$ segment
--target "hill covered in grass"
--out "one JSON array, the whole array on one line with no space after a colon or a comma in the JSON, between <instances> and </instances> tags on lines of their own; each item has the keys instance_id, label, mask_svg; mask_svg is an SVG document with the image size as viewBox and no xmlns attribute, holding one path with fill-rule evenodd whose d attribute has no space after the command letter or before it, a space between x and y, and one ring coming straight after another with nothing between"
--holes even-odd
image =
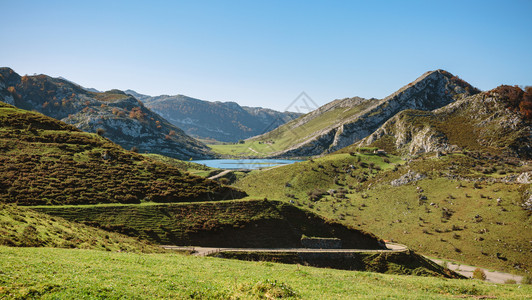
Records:
<instances>
[{"instance_id":1,"label":"hill covered in grass","mask_svg":"<svg viewBox=\"0 0 532 300\"><path fill-rule=\"evenodd\" d=\"M173 124L184 130L190 136L203 140L210 140L224 142L231 142L235 143L239 141L271 130L293 119L297 118L300 114L291 112L281 112L260 107L251 107L241 106L234 102L214 102L201 100L181 95L162 95L153 97L145 95L139 94L131 90L126 90L125 92L135 97L143 102L147 107L156 112Z\"/></svg>"},{"instance_id":2,"label":"hill covered in grass","mask_svg":"<svg viewBox=\"0 0 532 300\"><path fill-rule=\"evenodd\" d=\"M412 276L405 276L315 268L298 265L290 265L266 262L247 262L206 257L200 258L180 255L119 253L98 251L38 248L16 248L0 247L0 264L2 268L0 297L9 299L22 298L73 298L184 299L188 298L197 299L344 299L363 298L384 299L388 298L425 299L487 298L526 299L532 292L531 285L496 285L476 280L457 280Z\"/></svg>"},{"instance_id":3,"label":"hill covered in grass","mask_svg":"<svg viewBox=\"0 0 532 300\"><path fill-rule=\"evenodd\" d=\"M359 152L328 155L308 161L262 171L251 171L249 175L238 180L234 185L244 190L252 197L266 197L292 203L297 206L309 209L318 214L345 224L372 232L384 239L396 241L424 254L451 259L475 265L524 274L532 268L530 257L532 235L530 213L525 203L530 196L530 184L517 178L531 171L530 166L514 158L496 159L490 153L466 152L438 156L434 154L402 159L398 156L373 154L373 149L359 148Z\"/></svg>"},{"instance_id":4,"label":"hill covered in grass","mask_svg":"<svg viewBox=\"0 0 532 300\"><path fill-rule=\"evenodd\" d=\"M248 248L300 248L302 235L329 238L341 238L343 248L360 249L383 249L381 240L369 233L327 220L313 213L282 202L261 200L244 200L238 201L188 203L163 205L82 206L35 207L36 210L73 221L84 223L111 231L115 231L148 240L155 243L162 244Z\"/></svg>"},{"instance_id":5,"label":"hill covered in grass","mask_svg":"<svg viewBox=\"0 0 532 300\"><path fill-rule=\"evenodd\" d=\"M24 110L5 104L0 104L0 202L30 205L85 204L108 203L138 203L142 201L171 202L228 199L240 198L245 194L228 186L223 186L216 182L188 174L173 166L147 158L131 151L127 151L103 137L96 134L83 132L74 127L41 114Z\"/></svg>"},{"instance_id":6,"label":"hill covered in grass","mask_svg":"<svg viewBox=\"0 0 532 300\"><path fill-rule=\"evenodd\" d=\"M138 151L156 153L187 160L191 158L199 159L213 157L208 147L185 134L184 132L144 106L141 102L119 90L113 90L105 92L92 92L64 79L50 77L45 75L27 76L20 76L10 68L0 68L0 101L28 110L34 110L88 132L100 132L111 140L127 149L135 147Z\"/></svg>"},{"instance_id":7,"label":"hill covered in grass","mask_svg":"<svg viewBox=\"0 0 532 300\"><path fill-rule=\"evenodd\" d=\"M78 223L70 222L58 217L54 217L25 208L12 205L0 204L0 245L8 246L27 247L46 247L69 248L87 249L111 251L143 252L147 253L164 252L161 248L120 234L109 232L84 225Z\"/></svg>"}]
</instances>

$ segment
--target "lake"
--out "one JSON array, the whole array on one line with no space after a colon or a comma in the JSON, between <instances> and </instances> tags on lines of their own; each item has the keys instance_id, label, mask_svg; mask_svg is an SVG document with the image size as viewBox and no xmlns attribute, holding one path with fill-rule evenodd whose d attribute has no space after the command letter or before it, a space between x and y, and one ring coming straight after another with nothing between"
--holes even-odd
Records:
<instances>
[{"instance_id":1,"label":"lake","mask_svg":"<svg viewBox=\"0 0 532 300\"><path fill-rule=\"evenodd\" d=\"M226 169L257 169L290 164L302 161L302 160L276 159L213 159L209 160L195 160L191 162L205 165L209 167L215 168Z\"/></svg>"}]
</instances>

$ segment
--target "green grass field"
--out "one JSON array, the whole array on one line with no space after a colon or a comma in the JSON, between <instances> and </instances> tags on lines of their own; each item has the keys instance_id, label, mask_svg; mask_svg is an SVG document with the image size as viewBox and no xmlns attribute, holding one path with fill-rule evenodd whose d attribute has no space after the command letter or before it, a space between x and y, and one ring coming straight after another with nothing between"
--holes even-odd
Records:
<instances>
[{"instance_id":1,"label":"green grass field","mask_svg":"<svg viewBox=\"0 0 532 300\"><path fill-rule=\"evenodd\" d=\"M297 265L288 265L266 262L247 262L206 257L202 258L172 254L142 254L45 248L18 248L0 247L0 299L27 299L31 298L48 299L385 299L428 299L485 298L527 299L532 293L531 285L497 285L474 280L440 279L427 277L390 275L374 273L314 268Z\"/></svg>"}]
</instances>

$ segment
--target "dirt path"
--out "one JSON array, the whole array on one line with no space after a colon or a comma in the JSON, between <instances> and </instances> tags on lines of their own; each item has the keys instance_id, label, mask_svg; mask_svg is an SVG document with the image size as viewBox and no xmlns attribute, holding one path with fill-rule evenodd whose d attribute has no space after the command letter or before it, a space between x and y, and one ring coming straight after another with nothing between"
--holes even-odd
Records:
<instances>
[{"instance_id":1,"label":"dirt path","mask_svg":"<svg viewBox=\"0 0 532 300\"><path fill-rule=\"evenodd\" d=\"M213 253L220 252L271 252L294 253L299 253L303 252L308 253L345 253L368 252L400 252L408 250L406 246L399 244L391 243L387 243L386 245L388 249L384 250L353 249L321 249L299 248L226 248L204 247L186 247L166 245L162 245L161 247L171 250L183 250L194 251L193 255L198 256L205 256Z\"/></svg>"},{"instance_id":2,"label":"dirt path","mask_svg":"<svg viewBox=\"0 0 532 300\"><path fill-rule=\"evenodd\" d=\"M496 283L504 283L508 280L514 280L518 283L522 281L522 276L506 273L494 271L490 271L483 268L479 268L485 273L486 277L486 281ZM447 267L452 270L458 273L467 277L472 278L473 272L477 267L473 266L457 264L455 263L447 262ZM443 260L425 257L440 265L444 263Z\"/></svg>"},{"instance_id":3,"label":"dirt path","mask_svg":"<svg viewBox=\"0 0 532 300\"><path fill-rule=\"evenodd\" d=\"M218 174L210 177L208 179L214 180L223 176L227 174L233 170L225 170Z\"/></svg>"}]
</instances>

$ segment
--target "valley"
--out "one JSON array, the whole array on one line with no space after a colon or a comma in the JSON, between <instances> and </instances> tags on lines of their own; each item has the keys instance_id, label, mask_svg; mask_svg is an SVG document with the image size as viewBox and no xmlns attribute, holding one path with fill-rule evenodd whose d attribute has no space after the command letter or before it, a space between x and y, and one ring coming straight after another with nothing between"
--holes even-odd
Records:
<instances>
[{"instance_id":1,"label":"valley","mask_svg":"<svg viewBox=\"0 0 532 300\"><path fill-rule=\"evenodd\" d=\"M505 85L483 93L459 78L443 70L428 72L384 99L348 98L334 101L304 115L292 115L274 130L242 140L204 145L144 105L170 100L115 90L103 93L86 90L71 82L42 75L21 77L6 67L0 71L0 202L0 255L10 258L0 274L0 297L128 297L136 288L125 288L126 282L116 276L119 266L130 268L129 279L163 298L172 295L205 298L297 298L341 297L355 290L378 297L389 297L393 288L409 286L419 298L441 298L465 295L483 297L520 297L530 292L530 285L490 286L479 281L469 281L423 255L520 275L524 284L530 280L532 175L529 102L532 90ZM51 279L49 269L43 270L43 258L59 254L65 257L50 264L72 272L66 261L75 261L75 266L90 270L85 278L75 277L83 286L77 289L63 279ZM190 246L234 249L215 251L207 257L188 257ZM201 159L217 157L243 162L245 166L205 165ZM191 281L200 276L196 268L210 268L195 285L184 287L185 281L175 279L178 271ZM17 283L7 278L19 268L24 276L44 275ZM111 106L122 107L125 103L134 104L129 115L113 113ZM123 136L132 127L139 126L141 141ZM386 243L401 243L409 249L387 252ZM269 168L268 159L290 159L290 163ZM388 287L370 290L375 281L395 282ZM73 92L65 106L58 98L64 91ZM163 274L172 280L147 279L145 274ZM348 280L362 281L362 287L349 287ZM128 124L115 134L118 119ZM331 251L315 249L331 243L335 245ZM216 136L203 134L204 140L223 140ZM121 285L118 291L97 286ZM175 96L163 108L183 98ZM264 159L256 169L252 159ZM89 267L80 257L93 261ZM57 248L79 248L79 252ZM336 290L327 278L333 278ZM180 249L180 255L169 249Z\"/></svg>"}]
</instances>

